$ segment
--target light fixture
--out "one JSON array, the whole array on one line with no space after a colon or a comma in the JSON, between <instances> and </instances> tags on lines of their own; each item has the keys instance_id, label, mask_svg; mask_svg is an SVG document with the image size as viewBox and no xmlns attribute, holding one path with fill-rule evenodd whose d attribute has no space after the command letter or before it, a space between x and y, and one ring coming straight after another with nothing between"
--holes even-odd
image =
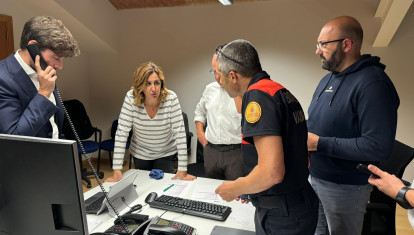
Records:
<instances>
[{"instance_id":1,"label":"light fixture","mask_svg":"<svg viewBox=\"0 0 414 235\"><path fill-rule=\"evenodd\" d=\"M224 5L232 5L233 4L233 0L218 0Z\"/></svg>"}]
</instances>

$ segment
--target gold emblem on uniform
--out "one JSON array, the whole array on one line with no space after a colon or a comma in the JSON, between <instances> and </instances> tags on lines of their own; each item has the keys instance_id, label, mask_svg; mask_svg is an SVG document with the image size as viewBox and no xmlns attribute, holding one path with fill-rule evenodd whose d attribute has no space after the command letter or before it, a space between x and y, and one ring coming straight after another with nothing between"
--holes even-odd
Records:
<instances>
[{"instance_id":1,"label":"gold emblem on uniform","mask_svg":"<svg viewBox=\"0 0 414 235\"><path fill-rule=\"evenodd\" d=\"M247 106L245 112L245 119L250 123L254 123L258 121L260 119L261 115L261 109L260 105L256 102L250 102Z\"/></svg>"}]
</instances>

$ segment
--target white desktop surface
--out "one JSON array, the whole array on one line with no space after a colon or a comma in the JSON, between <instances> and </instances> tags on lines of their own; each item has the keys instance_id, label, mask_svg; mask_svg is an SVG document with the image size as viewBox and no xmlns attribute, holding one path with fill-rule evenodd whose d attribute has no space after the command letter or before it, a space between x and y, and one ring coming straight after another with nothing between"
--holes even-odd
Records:
<instances>
[{"instance_id":1,"label":"white desktop surface","mask_svg":"<svg viewBox=\"0 0 414 235\"><path fill-rule=\"evenodd\" d=\"M163 179L156 180L149 177L149 171L139 170L138 175L134 182L139 196L137 200L135 200L131 206L138 204L144 205L143 206L142 210L138 213L148 215L150 218L161 215L166 211L160 209L152 208L148 205L145 205L145 199L149 193L158 191L166 182L169 182L174 175L172 174L165 174ZM177 221L188 225L197 229L197 235L209 235L215 225L254 231L254 228L230 220L222 221L207 219L190 215L167 211L162 217L164 219ZM107 229L112 226L115 219L110 216L106 211L100 215L93 215L87 214L87 219L96 219L104 221L94 230L90 233L99 232L103 232ZM198 178L194 180L194 183L188 191L182 198L190 198L196 184L218 184L224 181L218 180L198 177ZM84 193L85 200L101 190L99 186L98 186ZM238 201L227 202L223 201L222 205L233 207L233 208L242 202ZM105 190L109 190L110 185L115 183L103 183ZM127 208L119 212L121 215L127 212L130 208ZM124 177L128 176L132 171L130 170L124 173Z\"/></svg>"}]
</instances>

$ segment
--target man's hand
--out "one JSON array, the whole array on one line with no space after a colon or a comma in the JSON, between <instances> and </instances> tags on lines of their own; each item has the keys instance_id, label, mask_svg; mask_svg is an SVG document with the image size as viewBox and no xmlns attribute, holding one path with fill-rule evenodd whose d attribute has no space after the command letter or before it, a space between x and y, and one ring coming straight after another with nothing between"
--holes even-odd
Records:
<instances>
[{"instance_id":1,"label":"man's hand","mask_svg":"<svg viewBox=\"0 0 414 235\"><path fill-rule=\"evenodd\" d=\"M196 177L192 175L186 173L188 172L185 171L177 171L176 175L172 178L174 180L178 178L182 180L188 181L192 181L192 180L196 179Z\"/></svg>"},{"instance_id":2,"label":"man's hand","mask_svg":"<svg viewBox=\"0 0 414 235\"><path fill-rule=\"evenodd\" d=\"M222 184L217 188L216 187L215 193L220 195L222 198L224 200L228 202L233 201L233 200L238 198L239 194L237 192L234 181L226 181Z\"/></svg>"},{"instance_id":3,"label":"man's hand","mask_svg":"<svg viewBox=\"0 0 414 235\"><path fill-rule=\"evenodd\" d=\"M198 138L199 142L203 145L204 148L208 143L208 142L205 136L205 132L199 132L201 133L197 133Z\"/></svg>"},{"instance_id":4,"label":"man's hand","mask_svg":"<svg viewBox=\"0 0 414 235\"><path fill-rule=\"evenodd\" d=\"M53 90L54 92L56 79L57 79L56 70L49 66L44 70L40 67L40 57L41 56L37 55L35 61L35 68L38 75L39 85L39 89L38 93L48 98L49 98Z\"/></svg>"},{"instance_id":5,"label":"man's hand","mask_svg":"<svg viewBox=\"0 0 414 235\"><path fill-rule=\"evenodd\" d=\"M401 180L394 175L392 175L384 171L383 171L374 165L369 164L368 169L374 174L369 177L368 182L373 185L377 187L378 189L386 194L392 198L395 198L398 193L399 190L405 186Z\"/></svg>"},{"instance_id":6,"label":"man's hand","mask_svg":"<svg viewBox=\"0 0 414 235\"><path fill-rule=\"evenodd\" d=\"M318 142L319 138L319 136L312 133L308 132L308 138L307 143L308 147L308 151L316 151L317 149Z\"/></svg>"},{"instance_id":7,"label":"man's hand","mask_svg":"<svg viewBox=\"0 0 414 235\"><path fill-rule=\"evenodd\" d=\"M121 170L114 170L113 173L113 175L105 180L104 182L116 182L122 179L123 177Z\"/></svg>"}]
</instances>

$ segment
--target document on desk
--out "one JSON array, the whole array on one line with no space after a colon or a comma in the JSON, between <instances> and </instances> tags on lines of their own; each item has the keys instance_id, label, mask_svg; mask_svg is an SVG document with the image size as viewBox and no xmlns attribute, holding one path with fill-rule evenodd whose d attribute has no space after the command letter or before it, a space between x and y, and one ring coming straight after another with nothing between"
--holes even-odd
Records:
<instances>
[{"instance_id":1,"label":"document on desk","mask_svg":"<svg viewBox=\"0 0 414 235\"><path fill-rule=\"evenodd\" d=\"M255 228L254 220L255 208L252 204L252 203L245 204L240 202L237 206L233 207L232 208L232 212L227 219L240 224L241 224L250 228L253 229Z\"/></svg>"},{"instance_id":2,"label":"document on desk","mask_svg":"<svg viewBox=\"0 0 414 235\"><path fill-rule=\"evenodd\" d=\"M96 229L103 221L98 219L95 219L87 217L88 232L90 233Z\"/></svg>"},{"instance_id":3,"label":"document on desk","mask_svg":"<svg viewBox=\"0 0 414 235\"><path fill-rule=\"evenodd\" d=\"M171 180L163 184L160 188L157 193L159 195L165 195L177 197L184 197L188 192L188 191L194 183L193 181L172 180Z\"/></svg>"},{"instance_id":4,"label":"document on desk","mask_svg":"<svg viewBox=\"0 0 414 235\"><path fill-rule=\"evenodd\" d=\"M219 195L215 193L216 188L220 185L218 184L196 184L192 194L191 199L194 200L202 201L210 203L223 203L222 199Z\"/></svg>"}]
</instances>

